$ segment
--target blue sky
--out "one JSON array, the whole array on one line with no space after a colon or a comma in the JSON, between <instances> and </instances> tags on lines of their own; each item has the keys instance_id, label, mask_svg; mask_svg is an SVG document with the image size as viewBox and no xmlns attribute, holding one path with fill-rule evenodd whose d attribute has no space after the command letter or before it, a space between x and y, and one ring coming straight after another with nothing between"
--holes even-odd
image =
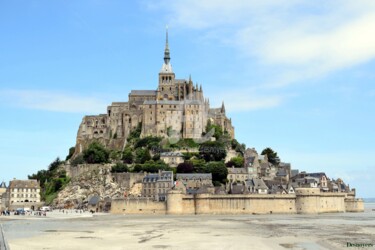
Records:
<instances>
[{"instance_id":1,"label":"blue sky","mask_svg":"<svg viewBox=\"0 0 375 250\"><path fill-rule=\"evenodd\" d=\"M0 179L8 182L13 178L25 179L28 175L46 167L58 156L65 159L69 148L75 144L75 137L82 118L85 114L105 113L107 105L114 101L126 101L130 89L156 89L158 73L162 64L166 23L169 27L171 62L178 78L188 78L191 73L193 81L201 84L212 106L219 106L223 100L235 127L237 139L260 151L266 147L272 147L280 156L283 161L292 163L293 168L309 171L325 171L330 178L341 177L363 197L374 197L372 180L375 175L375 143L375 85L375 1L324 0L312 1L305 0L225 1L219 0L163 1L0 1L0 110L1 114L0 133Z\"/></svg>"}]
</instances>

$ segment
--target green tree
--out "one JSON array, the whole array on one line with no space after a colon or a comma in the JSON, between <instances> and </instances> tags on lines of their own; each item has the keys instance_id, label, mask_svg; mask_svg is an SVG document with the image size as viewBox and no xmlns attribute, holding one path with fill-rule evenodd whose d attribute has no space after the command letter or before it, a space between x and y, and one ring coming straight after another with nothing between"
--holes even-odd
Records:
<instances>
[{"instance_id":1,"label":"green tree","mask_svg":"<svg viewBox=\"0 0 375 250\"><path fill-rule=\"evenodd\" d=\"M199 152L202 158L205 159L206 162L213 161L220 161L224 159L225 159L227 153L225 147L223 143L216 141L209 141L202 144L201 145L199 149Z\"/></svg>"},{"instance_id":2,"label":"green tree","mask_svg":"<svg viewBox=\"0 0 375 250\"><path fill-rule=\"evenodd\" d=\"M62 163L59 158L58 156L48 167L49 172L50 171L53 171L59 167Z\"/></svg>"},{"instance_id":3,"label":"green tree","mask_svg":"<svg viewBox=\"0 0 375 250\"><path fill-rule=\"evenodd\" d=\"M162 139L163 138L158 137L148 136L149 137L145 137L139 140L135 143L134 148L145 147L147 147L149 149L155 148L159 148L160 147L160 143Z\"/></svg>"},{"instance_id":4,"label":"green tree","mask_svg":"<svg viewBox=\"0 0 375 250\"><path fill-rule=\"evenodd\" d=\"M70 147L69 149L69 153L66 157L66 161L70 159L73 155L75 151L75 147Z\"/></svg>"},{"instance_id":5,"label":"green tree","mask_svg":"<svg viewBox=\"0 0 375 250\"><path fill-rule=\"evenodd\" d=\"M223 133L223 131L221 127L222 126L214 125L216 124L211 124L211 122L209 121L206 126L206 133L209 133L213 128L213 137L215 137L217 141L218 140L222 137Z\"/></svg>"},{"instance_id":6,"label":"green tree","mask_svg":"<svg viewBox=\"0 0 375 250\"><path fill-rule=\"evenodd\" d=\"M132 164L134 160L133 152L131 148L130 147L126 147L123 153L122 159L124 162L124 163L128 164Z\"/></svg>"},{"instance_id":7,"label":"green tree","mask_svg":"<svg viewBox=\"0 0 375 250\"><path fill-rule=\"evenodd\" d=\"M235 157L231 158L229 162L226 163L226 166L230 168L231 167L239 168L243 168L244 166L244 158L241 156L237 157Z\"/></svg>"},{"instance_id":8,"label":"green tree","mask_svg":"<svg viewBox=\"0 0 375 250\"><path fill-rule=\"evenodd\" d=\"M185 162L178 164L176 172L179 173L193 173L194 169L194 164L193 166L192 162L187 161Z\"/></svg>"},{"instance_id":9,"label":"green tree","mask_svg":"<svg viewBox=\"0 0 375 250\"><path fill-rule=\"evenodd\" d=\"M195 174L196 173L204 173L208 172L206 170L206 163L204 159L192 159L188 161L191 162L193 165Z\"/></svg>"},{"instance_id":10,"label":"green tree","mask_svg":"<svg viewBox=\"0 0 375 250\"><path fill-rule=\"evenodd\" d=\"M113 173L118 173L129 172L128 166L126 164L122 163L116 163L116 165L112 166L111 171Z\"/></svg>"},{"instance_id":11,"label":"green tree","mask_svg":"<svg viewBox=\"0 0 375 250\"><path fill-rule=\"evenodd\" d=\"M206 168L206 172L208 173L212 173L212 179L214 183L225 183L227 178L228 171L226 166L225 166L224 162L220 161L216 161L218 162L208 162Z\"/></svg>"},{"instance_id":12,"label":"green tree","mask_svg":"<svg viewBox=\"0 0 375 250\"><path fill-rule=\"evenodd\" d=\"M82 154L79 154L71 160L71 164L72 166L76 166L80 164L84 164L85 162L85 161Z\"/></svg>"},{"instance_id":13,"label":"green tree","mask_svg":"<svg viewBox=\"0 0 375 250\"><path fill-rule=\"evenodd\" d=\"M278 165L280 163L280 159L278 155L277 156L277 152L274 151L270 148L268 147L264 149L261 153L261 155L267 155L268 161L273 164L276 165Z\"/></svg>"},{"instance_id":14,"label":"green tree","mask_svg":"<svg viewBox=\"0 0 375 250\"><path fill-rule=\"evenodd\" d=\"M94 142L90 144L87 149L83 151L83 159L84 159L86 163L92 164L97 163L104 163L108 162L109 157L109 153L107 149L101 144L98 142Z\"/></svg>"},{"instance_id":15,"label":"green tree","mask_svg":"<svg viewBox=\"0 0 375 250\"><path fill-rule=\"evenodd\" d=\"M133 142L137 141L140 137L142 129L142 123L139 123L137 127L130 132L127 139L128 142Z\"/></svg>"},{"instance_id":16,"label":"green tree","mask_svg":"<svg viewBox=\"0 0 375 250\"><path fill-rule=\"evenodd\" d=\"M142 164L146 162L147 161L151 160L151 156L149 151L148 149L138 148L137 150L136 148L135 155L136 155L135 158L135 163L139 163Z\"/></svg>"},{"instance_id":17,"label":"green tree","mask_svg":"<svg viewBox=\"0 0 375 250\"><path fill-rule=\"evenodd\" d=\"M142 167L144 172L156 173L160 170L170 170L170 167L163 161L155 161L152 160L145 162Z\"/></svg>"}]
</instances>

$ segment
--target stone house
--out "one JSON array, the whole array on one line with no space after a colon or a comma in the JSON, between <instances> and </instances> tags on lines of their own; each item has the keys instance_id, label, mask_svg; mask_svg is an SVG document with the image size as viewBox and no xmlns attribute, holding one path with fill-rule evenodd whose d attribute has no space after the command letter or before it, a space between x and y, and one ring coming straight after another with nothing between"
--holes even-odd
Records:
<instances>
[{"instance_id":1,"label":"stone house","mask_svg":"<svg viewBox=\"0 0 375 250\"><path fill-rule=\"evenodd\" d=\"M177 167L177 165L184 162L183 154L179 152L164 152L160 154L160 159L164 161L167 164L172 167Z\"/></svg>"},{"instance_id":2,"label":"stone house","mask_svg":"<svg viewBox=\"0 0 375 250\"><path fill-rule=\"evenodd\" d=\"M231 167L233 168L227 168L228 170L227 178L229 182L229 183L238 182L243 182L250 178L250 176L247 168L237 168Z\"/></svg>"},{"instance_id":3,"label":"stone house","mask_svg":"<svg viewBox=\"0 0 375 250\"><path fill-rule=\"evenodd\" d=\"M7 190L6 183L3 181L0 186L0 210L4 210L6 208L2 206L5 204L5 199L2 198L3 194L5 194Z\"/></svg>"},{"instance_id":4,"label":"stone house","mask_svg":"<svg viewBox=\"0 0 375 250\"><path fill-rule=\"evenodd\" d=\"M269 189L265 183L261 178L251 178L253 179L246 180L245 183L246 190L250 193L265 194L267 194Z\"/></svg>"},{"instance_id":5,"label":"stone house","mask_svg":"<svg viewBox=\"0 0 375 250\"><path fill-rule=\"evenodd\" d=\"M40 194L40 186L38 180L17 180L15 179L11 181L10 180L8 189L9 195L9 208L12 209L20 207L24 208L25 207L32 208L30 209L35 210L41 205Z\"/></svg>"},{"instance_id":6,"label":"stone house","mask_svg":"<svg viewBox=\"0 0 375 250\"><path fill-rule=\"evenodd\" d=\"M186 174L176 174L176 182L178 182L184 185L186 189L186 193L193 193L203 187L213 187L212 178L212 174L210 173L188 173Z\"/></svg>"},{"instance_id":7,"label":"stone house","mask_svg":"<svg viewBox=\"0 0 375 250\"><path fill-rule=\"evenodd\" d=\"M297 174L291 178L291 181L294 187L319 187L322 192L326 192L330 190L328 186L329 181L325 173L324 172L310 173L302 172L298 174Z\"/></svg>"},{"instance_id":8,"label":"stone house","mask_svg":"<svg viewBox=\"0 0 375 250\"><path fill-rule=\"evenodd\" d=\"M148 197L153 199L156 201L165 201L167 196L167 192L172 188L174 184L173 173L172 171L163 171L159 170L159 172L154 174L148 174L143 178L142 185L142 196L144 197Z\"/></svg>"}]
</instances>

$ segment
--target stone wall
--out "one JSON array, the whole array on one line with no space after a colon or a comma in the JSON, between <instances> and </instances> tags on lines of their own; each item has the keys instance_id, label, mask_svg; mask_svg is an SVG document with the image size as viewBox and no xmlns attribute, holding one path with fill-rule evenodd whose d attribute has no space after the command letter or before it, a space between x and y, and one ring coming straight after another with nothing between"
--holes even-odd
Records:
<instances>
[{"instance_id":1,"label":"stone wall","mask_svg":"<svg viewBox=\"0 0 375 250\"><path fill-rule=\"evenodd\" d=\"M100 174L110 173L111 167L115 164L82 164L75 166L69 165L71 164L65 164L67 165L63 165L63 167L67 174L71 179L75 179L85 173L92 172L100 172Z\"/></svg>"},{"instance_id":2,"label":"stone wall","mask_svg":"<svg viewBox=\"0 0 375 250\"><path fill-rule=\"evenodd\" d=\"M276 213L283 214L293 214L297 213L306 214L313 214L335 212L359 212L364 211L362 200L347 198L345 193L320 193L320 190L316 188L300 188L296 190L296 194L272 195L253 194L231 195L200 194L190 195L183 194L178 190L172 190L168 192L167 202L156 202L146 199L116 199L112 204L112 213L121 214L162 214L177 215L200 214L272 214Z\"/></svg>"},{"instance_id":3,"label":"stone wall","mask_svg":"<svg viewBox=\"0 0 375 250\"><path fill-rule=\"evenodd\" d=\"M153 199L145 198L117 198L119 199L114 199L112 200L111 209L111 213L114 214L166 214L166 203L164 202L158 202L151 200Z\"/></svg>"},{"instance_id":4,"label":"stone wall","mask_svg":"<svg viewBox=\"0 0 375 250\"><path fill-rule=\"evenodd\" d=\"M345 204L345 211L348 212L363 212L364 210L364 201L361 199L347 198L344 200Z\"/></svg>"},{"instance_id":5,"label":"stone wall","mask_svg":"<svg viewBox=\"0 0 375 250\"><path fill-rule=\"evenodd\" d=\"M147 174L143 173L113 173L111 174L114 181L122 187L131 189L129 188L133 187L136 183L142 183L143 177Z\"/></svg>"},{"instance_id":6,"label":"stone wall","mask_svg":"<svg viewBox=\"0 0 375 250\"><path fill-rule=\"evenodd\" d=\"M345 193L320 193L320 206L319 213L323 213L340 212L344 212L346 211L344 202L346 195Z\"/></svg>"}]
</instances>

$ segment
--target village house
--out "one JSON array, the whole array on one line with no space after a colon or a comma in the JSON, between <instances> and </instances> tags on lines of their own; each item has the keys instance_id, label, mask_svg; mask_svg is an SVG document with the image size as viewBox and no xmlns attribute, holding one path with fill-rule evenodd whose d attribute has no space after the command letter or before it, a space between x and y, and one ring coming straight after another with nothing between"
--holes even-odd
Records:
<instances>
[{"instance_id":1,"label":"village house","mask_svg":"<svg viewBox=\"0 0 375 250\"><path fill-rule=\"evenodd\" d=\"M228 170L227 178L229 182L229 183L238 182L243 182L248 179L250 178L247 168L240 168L230 167L232 168L227 168Z\"/></svg>"},{"instance_id":2,"label":"village house","mask_svg":"<svg viewBox=\"0 0 375 250\"><path fill-rule=\"evenodd\" d=\"M19 180L13 179L15 180L10 181L7 191L7 195L5 195L6 199L5 199L7 204L2 205L9 209L22 208L29 208L35 210L41 206L40 193L40 186L38 180Z\"/></svg>"},{"instance_id":3,"label":"village house","mask_svg":"<svg viewBox=\"0 0 375 250\"><path fill-rule=\"evenodd\" d=\"M245 183L246 191L250 193L265 194L269 193L268 192L268 188L264 181L260 178L251 178L253 179L246 180Z\"/></svg>"},{"instance_id":4,"label":"village house","mask_svg":"<svg viewBox=\"0 0 375 250\"><path fill-rule=\"evenodd\" d=\"M176 180L182 182L188 190L189 189L198 189L202 187L203 186L213 187L212 178L212 174L210 173L186 173L182 174L182 173L176 175Z\"/></svg>"},{"instance_id":5,"label":"village house","mask_svg":"<svg viewBox=\"0 0 375 250\"><path fill-rule=\"evenodd\" d=\"M164 162L172 167L177 167L177 165L184 162L183 154L179 152L164 152L160 154L160 159L164 161Z\"/></svg>"},{"instance_id":6,"label":"village house","mask_svg":"<svg viewBox=\"0 0 375 250\"><path fill-rule=\"evenodd\" d=\"M4 210L5 208L4 203L5 205L5 201L6 200L1 197L3 197L3 193L4 194L6 194L7 189L6 185L7 184L3 181L0 186L0 210ZM5 197L5 195L4 196L5 199Z\"/></svg>"},{"instance_id":7,"label":"village house","mask_svg":"<svg viewBox=\"0 0 375 250\"><path fill-rule=\"evenodd\" d=\"M153 199L156 201L165 201L167 196L167 192L172 188L174 183L173 178L173 172L171 171L162 171L160 169L158 173L148 174L143 178L142 185L142 196L144 197L148 197Z\"/></svg>"}]
</instances>

